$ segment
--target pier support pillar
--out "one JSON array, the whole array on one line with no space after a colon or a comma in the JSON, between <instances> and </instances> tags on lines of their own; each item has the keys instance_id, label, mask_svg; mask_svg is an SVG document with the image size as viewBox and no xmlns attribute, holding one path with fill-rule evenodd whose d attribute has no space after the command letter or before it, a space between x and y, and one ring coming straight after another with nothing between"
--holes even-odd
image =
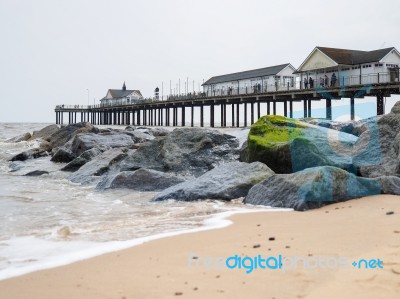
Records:
<instances>
[{"instance_id":1,"label":"pier support pillar","mask_svg":"<svg viewBox=\"0 0 400 299\"><path fill-rule=\"evenodd\" d=\"M210 107L210 127L214 127L214 104L211 104Z\"/></svg>"},{"instance_id":2,"label":"pier support pillar","mask_svg":"<svg viewBox=\"0 0 400 299\"><path fill-rule=\"evenodd\" d=\"M200 126L203 127L204 127L204 107L202 103L200 106Z\"/></svg>"},{"instance_id":3,"label":"pier support pillar","mask_svg":"<svg viewBox=\"0 0 400 299\"><path fill-rule=\"evenodd\" d=\"M284 104L284 116L287 117L287 102L285 99Z\"/></svg>"},{"instance_id":4,"label":"pier support pillar","mask_svg":"<svg viewBox=\"0 0 400 299\"><path fill-rule=\"evenodd\" d=\"M303 104L304 108L303 106L304 112L304 118L307 118L308 109L307 108L307 99L305 99L303 100Z\"/></svg>"},{"instance_id":5,"label":"pier support pillar","mask_svg":"<svg viewBox=\"0 0 400 299\"><path fill-rule=\"evenodd\" d=\"M240 115L240 105L238 102L236 105L236 126L239 127Z\"/></svg>"},{"instance_id":6,"label":"pier support pillar","mask_svg":"<svg viewBox=\"0 0 400 299\"><path fill-rule=\"evenodd\" d=\"M221 127L224 127L224 104L221 104L220 107L220 113Z\"/></svg>"},{"instance_id":7,"label":"pier support pillar","mask_svg":"<svg viewBox=\"0 0 400 299\"><path fill-rule=\"evenodd\" d=\"M310 99L308 99L308 116L309 118L313 116L311 114L312 106L312 100Z\"/></svg>"},{"instance_id":8,"label":"pier support pillar","mask_svg":"<svg viewBox=\"0 0 400 299\"><path fill-rule=\"evenodd\" d=\"M351 120L354 120L355 116L355 106L354 97L351 97L350 100L350 112Z\"/></svg>"},{"instance_id":9,"label":"pier support pillar","mask_svg":"<svg viewBox=\"0 0 400 299\"><path fill-rule=\"evenodd\" d=\"M331 99L326 99L326 118L329 120L333 119L332 118L332 104Z\"/></svg>"},{"instance_id":10,"label":"pier support pillar","mask_svg":"<svg viewBox=\"0 0 400 299\"><path fill-rule=\"evenodd\" d=\"M181 123L182 127L185 127L185 108L184 104L181 108Z\"/></svg>"},{"instance_id":11,"label":"pier support pillar","mask_svg":"<svg viewBox=\"0 0 400 299\"><path fill-rule=\"evenodd\" d=\"M191 106L191 127L194 127L194 106Z\"/></svg>"},{"instance_id":12,"label":"pier support pillar","mask_svg":"<svg viewBox=\"0 0 400 299\"><path fill-rule=\"evenodd\" d=\"M251 125L255 124L254 123L254 102L251 102L250 106L251 104Z\"/></svg>"},{"instance_id":13,"label":"pier support pillar","mask_svg":"<svg viewBox=\"0 0 400 299\"><path fill-rule=\"evenodd\" d=\"M259 102L257 102L257 120L261 118L261 103Z\"/></svg>"},{"instance_id":14,"label":"pier support pillar","mask_svg":"<svg viewBox=\"0 0 400 299\"><path fill-rule=\"evenodd\" d=\"M273 115L276 115L276 101L273 101Z\"/></svg>"},{"instance_id":15,"label":"pier support pillar","mask_svg":"<svg viewBox=\"0 0 400 299\"><path fill-rule=\"evenodd\" d=\"M293 118L293 102L291 99L289 102L289 110L290 118Z\"/></svg>"},{"instance_id":16,"label":"pier support pillar","mask_svg":"<svg viewBox=\"0 0 400 299\"><path fill-rule=\"evenodd\" d=\"M232 123L232 127L236 126L235 125L235 120L234 115L235 107L233 103L231 106Z\"/></svg>"},{"instance_id":17,"label":"pier support pillar","mask_svg":"<svg viewBox=\"0 0 400 299\"><path fill-rule=\"evenodd\" d=\"M270 115L270 103L268 100L267 105L267 115Z\"/></svg>"},{"instance_id":18,"label":"pier support pillar","mask_svg":"<svg viewBox=\"0 0 400 299\"><path fill-rule=\"evenodd\" d=\"M247 103L244 103L244 127L247 127Z\"/></svg>"}]
</instances>

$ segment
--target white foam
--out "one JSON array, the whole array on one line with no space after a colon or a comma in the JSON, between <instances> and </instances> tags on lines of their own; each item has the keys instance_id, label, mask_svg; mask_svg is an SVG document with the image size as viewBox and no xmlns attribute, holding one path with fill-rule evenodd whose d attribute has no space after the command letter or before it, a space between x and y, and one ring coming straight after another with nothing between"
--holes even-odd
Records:
<instances>
[{"instance_id":1,"label":"white foam","mask_svg":"<svg viewBox=\"0 0 400 299\"><path fill-rule=\"evenodd\" d=\"M37 238L32 236L26 237L20 237L2 241L0 243L0 263L9 263L10 266L0 271L0 280L6 279L41 270L48 269L65 265L104 254L129 248L154 240L162 238L226 227L232 224L232 221L225 219L235 214L244 213L286 211L293 211L290 209L271 209L265 208L259 210L241 209L220 213L213 217L204 221L204 226L198 228L157 234L126 241L97 242L77 241L53 241Z\"/></svg>"}]
</instances>

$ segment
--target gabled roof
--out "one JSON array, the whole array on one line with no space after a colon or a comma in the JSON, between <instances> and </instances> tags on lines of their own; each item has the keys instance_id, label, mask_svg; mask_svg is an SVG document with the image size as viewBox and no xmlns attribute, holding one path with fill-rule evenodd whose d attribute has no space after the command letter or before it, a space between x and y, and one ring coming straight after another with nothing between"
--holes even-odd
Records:
<instances>
[{"instance_id":1,"label":"gabled roof","mask_svg":"<svg viewBox=\"0 0 400 299\"><path fill-rule=\"evenodd\" d=\"M109 89L108 93L109 92L113 98L121 98L129 96L131 93L135 92L139 94L141 97L141 94L139 90L123 90L113 89Z\"/></svg>"},{"instance_id":2,"label":"gabled roof","mask_svg":"<svg viewBox=\"0 0 400 299\"><path fill-rule=\"evenodd\" d=\"M326 55L337 63L339 64L352 65L367 63L374 62L378 62L394 49L394 47L377 50L371 51L362 51L356 50L342 49L322 47L318 47L316 48Z\"/></svg>"},{"instance_id":3,"label":"gabled roof","mask_svg":"<svg viewBox=\"0 0 400 299\"><path fill-rule=\"evenodd\" d=\"M274 66L263 68L252 70L240 72L217 76L215 76L211 78L201 85L207 85L220 83L247 79L274 75L278 74L281 71L288 66L292 66L288 63L286 64L285 64Z\"/></svg>"}]
</instances>

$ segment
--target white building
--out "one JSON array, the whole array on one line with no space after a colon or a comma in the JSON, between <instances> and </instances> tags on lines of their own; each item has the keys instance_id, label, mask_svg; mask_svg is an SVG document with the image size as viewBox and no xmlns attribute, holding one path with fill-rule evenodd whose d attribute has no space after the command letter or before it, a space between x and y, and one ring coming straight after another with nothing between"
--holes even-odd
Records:
<instances>
[{"instance_id":1,"label":"white building","mask_svg":"<svg viewBox=\"0 0 400 299\"><path fill-rule=\"evenodd\" d=\"M105 97L100 100L101 106L105 106L124 105L132 103L136 103L144 100L142 95L140 91L138 90L127 90L126 87L125 82L121 90L115 89L109 89Z\"/></svg>"},{"instance_id":2,"label":"white building","mask_svg":"<svg viewBox=\"0 0 400 299\"><path fill-rule=\"evenodd\" d=\"M266 92L292 89L296 88L295 74L294 76L295 69L290 63L258 69L229 74L217 76L211 78L202 84L204 93L208 96L220 96L227 95L246 94Z\"/></svg>"},{"instance_id":3,"label":"white building","mask_svg":"<svg viewBox=\"0 0 400 299\"><path fill-rule=\"evenodd\" d=\"M381 83L394 82L399 82L399 77L400 55L395 47L371 51L365 51L320 47L316 47L301 65L295 73L300 75L301 84L301 88L315 88L319 86L328 87ZM310 77L312 82L310 83Z\"/></svg>"}]
</instances>

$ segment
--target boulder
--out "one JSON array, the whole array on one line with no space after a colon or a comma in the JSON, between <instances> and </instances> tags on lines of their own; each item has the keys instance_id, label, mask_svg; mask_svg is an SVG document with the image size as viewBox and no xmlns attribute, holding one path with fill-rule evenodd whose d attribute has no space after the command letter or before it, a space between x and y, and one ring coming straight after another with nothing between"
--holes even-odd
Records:
<instances>
[{"instance_id":1,"label":"boulder","mask_svg":"<svg viewBox=\"0 0 400 299\"><path fill-rule=\"evenodd\" d=\"M197 178L179 184L166 189L152 199L158 201L171 199L189 201L205 199L210 199L229 200L245 196L250 188L254 185L270 177L274 172L264 164L259 162L250 163L236 162L238 161L223 164Z\"/></svg>"},{"instance_id":2,"label":"boulder","mask_svg":"<svg viewBox=\"0 0 400 299\"><path fill-rule=\"evenodd\" d=\"M396 195L400 195L400 178L396 176L381 176L374 179L379 182L381 186L382 193L387 194Z\"/></svg>"},{"instance_id":3,"label":"boulder","mask_svg":"<svg viewBox=\"0 0 400 299\"><path fill-rule=\"evenodd\" d=\"M400 118L400 102L397 102L390 113L381 117L374 123L369 124L368 130L364 131L355 145L353 151L353 162L362 176L367 177L394 176L399 176L400 174Z\"/></svg>"},{"instance_id":4,"label":"boulder","mask_svg":"<svg viewBox=\"0 0 400 299\"><path fill-rule=\"evenodd\" d=\"M147 133L141 132L140 130L136 130L132 131L128 130L129 131L124 131L123 134L125 134L131 137L132 141L136 144L137 143L142 143L155 139L155 137L154 136Z\"/></svg>"},{"instance_id":5,"label":"boulder","mask_svg":"<svg viewBox=\"0 0 400 299\"><path fill-rule=\"evenodd\" d=\"M252 126L248 136L247 145L241 151L241 161L248 162L260 161L264 163L277 173L291 173L312 167L329 165L337 167L354 172L355 169L352 163L352 148L357 140L356 136L338 131L301 122L297 120L274 115L269 115L261 118Z\"/></svg>"},{"instance_id":6,"label":"boulder","mask_svg":"<svg viewBox=\"0 0 400 299\"><path fill-rule=\"evenodd\" d=\"M32 171L24 175L25 176L40 176L46 174L50 174L48 173L50 172L46 171L34 170L36 171Z\"/></svg>"},{"instance_id":7,"label":"boulder","mask_svg":"<svg viewBox=\"0 0 400 299\"><path fill-rule=\"evenodd\" d=\"M115 148L106 151L100 155L97 156L83 166L69 177L69 180L75 183L87 184L94 181L104 174L108 172L110 168L126 156L126 149Z\"/></svg>"},{"instance_id":8,"label":"boulder","mask_svg":"<svg viewBox=\"0 0 400 299\"><path fill-rule=\"evenodd\" d=\"M31 134L28 132L20 135L6 140L6 142L13 143L21 142L22 141L26 141L30 139L31 138Z\"/></svg>"},{"instance_id":9,"label":"boulder","mask_svg":"<svg viewBox=\"0 0 400 299\"><path fill-rule=\"evenodd\" d=\"M27 150L12 157L9 161L24 161L30 159L34 159L48 156L49 154L46 147L41 147L37 148Z\"/></svg>"},{"instance_id":10,"label":"boulder","mask_svg":"<svg viewBox=\"0 0 400 299\"><path fill-rule=\"evenodd\" d=\"M235 137L215 130L211 130L196 128L178 128L166 136L160 137L145 143L120 163L121 170L128 171L136 170L140 168L144 168L167 172L173 172L183 176L198 176L212 169L220 163L236 160L239 158L238 141Z\"/></svg>"},{"instance_id":11,"label":"boulder","mask_svg":"<svg viewBox=\"0 0 400 299\"><path fill-rule=\"evenodd\" d=\"M128 136L124 134L113 134L107 135L88 133L86 134L80 134L76 135L72 141L71 146L71 151L77 156L81 155L84 152L99 145L106 146L112 148L124 147L128 147L134 144L133 140Z\"/></svg>"},{"instance_id":12,"label":"boulder","mask_svg":"<svg viewBox=\"0 0 400 299\"><path fill-rule=\"evenodd\" d=\"M49 138L49 137L59 131L60 129L58 126L53 124L45 127L38 131L34 131L31 138L30 138L31 140L36 139L43 138L41 139L48 140Z\"/></svg>"},{"instance_id":13,"label":"boulder","mask_svg":"<svg viewBox=\"0 0 400 299\"><path fill-rule=\"evenodd\" d=\"M339 168L328 166L310 168L291 174L277 174L252 187L245 198L244 203L248 204L287 208L292 208L300 211L318 208L325 205L365 196L376 195L381 193L381 184L377 181L373 179L358 177Z\"/></svg>"},{"instance_id":14,"label":"boulder","mask_svg":"<svg viewBox=\"0 0 400 299\"><path fill-rule=\"evenodd\" d=\"M80 133L97 133L99 132L98 128L95 127L91 124L87 122L81 122L83 123L71 124L66 126L61 128L61 129L50 135L47 139L50 143L51 144L51 148L55 148L59 147L63 145L73 138L76 135Z\"/></svg>"},{"instance_id":15,"label":"boulder","mask_svg":"<svg viewBox=\"0 0 400 299\"><path fill-rule=\"evenodd\" d=\"M70 149L63 146L62 146L58 148L57 148L54 154L51 159L52 162L66 163L70 162L76 158L76 156Z\"/></svg>"},{"instance_id":16,"label":"boulder","mask_svg":"<svg viewBox=\"0 0 400 299\"><path fill-rule=\"evenodd\" d=\"M160 191L177 184L182 183L184 179L177 177L173 175L153 170L147 169L141 169L134 171L125 171L115 174L110 177L106 177L97 185L96 189L100 190L121 188L125 188L134 190L139 191Z\"/></svg>"},{"instance_id":17,"label":"boulder","mask_svg":"<svg viewBox=\"0 0 400 299\"><path fill-rule=\"evenodd\" d=\"M103 145L98 145L84 152L78 157L74 159L61 169L63 171L75 171L85 164L90 161L95 157L99 155L105 151L110 149L110 147Z\"/></svg>"}]
</instances>

